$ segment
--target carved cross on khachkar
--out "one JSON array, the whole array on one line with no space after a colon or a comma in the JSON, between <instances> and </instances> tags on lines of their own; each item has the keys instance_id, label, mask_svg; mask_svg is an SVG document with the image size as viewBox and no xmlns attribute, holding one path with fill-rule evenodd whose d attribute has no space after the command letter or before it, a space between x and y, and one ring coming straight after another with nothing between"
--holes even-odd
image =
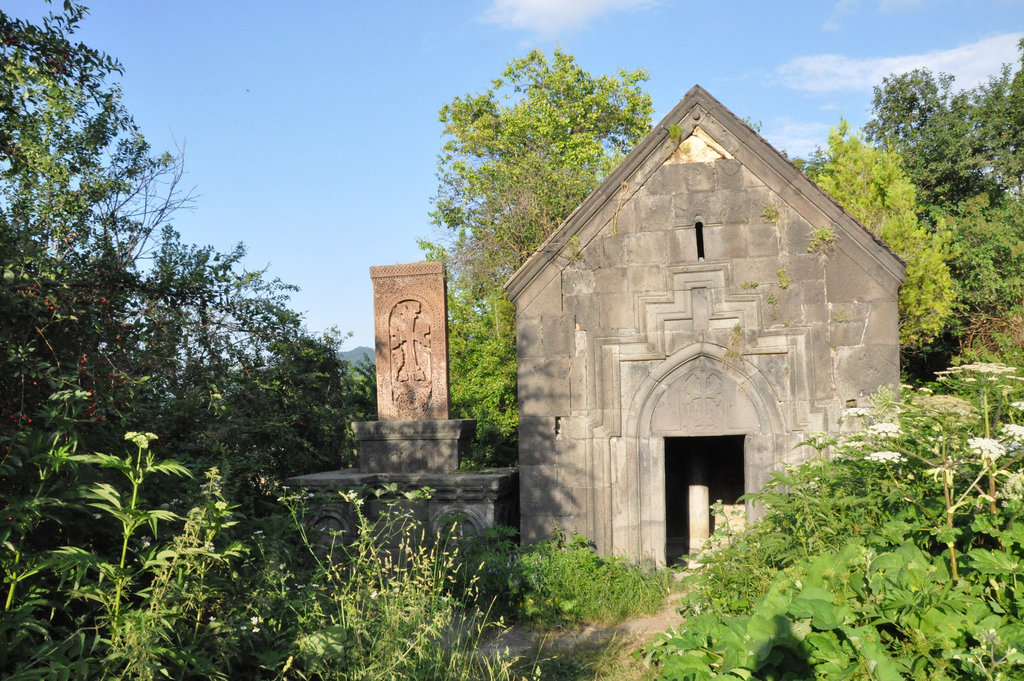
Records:
<instances>
[{"instance_id":1,"label":"carved cross on khachkar","mask_svg":"<svg viewBox=\"0 0 1024 681\"><path fill-rule=\"evenodd\" d=\"M443 262L425 262L405 265L370 267L370 275L373 282L378 396L378 417L379 421L449 419L449 402L446 289Z\"/></svg>"}]
</instances>

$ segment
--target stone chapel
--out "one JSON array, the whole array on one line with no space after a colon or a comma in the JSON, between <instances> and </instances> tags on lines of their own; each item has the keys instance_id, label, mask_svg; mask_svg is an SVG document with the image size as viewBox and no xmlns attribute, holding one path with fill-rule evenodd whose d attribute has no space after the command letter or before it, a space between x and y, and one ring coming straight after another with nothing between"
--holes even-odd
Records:
<instances>
[{"instance_id":1,"label":"stone chapel","mask_svg":"<svg viewBox=\"0 0 1024 681\"><path fill-rule=\"evenodd\" d=\"M843 408L861 405L880 387L899 383L897 293L904 276L903 261L760 136L699 86L693 87L505 285L516 307L520 422L520 504L523 541L539 541L557 526L589 536L600 552L660 565L690 550L712 530L708 506L718 498L731 505L743 494L760 489L772 471L815 453L797 445L815 431L836 432Z\"/></svg>"}]
</instances>

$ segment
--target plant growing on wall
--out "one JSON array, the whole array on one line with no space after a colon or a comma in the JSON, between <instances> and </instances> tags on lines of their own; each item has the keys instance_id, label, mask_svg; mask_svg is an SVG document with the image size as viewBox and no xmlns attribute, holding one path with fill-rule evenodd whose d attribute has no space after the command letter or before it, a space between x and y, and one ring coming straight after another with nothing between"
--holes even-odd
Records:
<instances>
[{"instance_id":1,"label":"plant growing on wall","mask_svg":"<svg viewBox=\"0 0 1024 681\"><path fill-rule=\"evenodd\" d=\"M838 239L835 228L829 225L823 225L812 229L808 242L807 252L824 256L831 253Z\"/></svg>"}]
</instances>

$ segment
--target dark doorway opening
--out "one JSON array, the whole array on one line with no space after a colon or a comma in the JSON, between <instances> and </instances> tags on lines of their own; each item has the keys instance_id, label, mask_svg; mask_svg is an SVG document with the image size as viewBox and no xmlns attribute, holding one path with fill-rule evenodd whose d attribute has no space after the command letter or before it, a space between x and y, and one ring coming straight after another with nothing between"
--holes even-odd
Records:
<instances>
[{"instance_id":1,"label":"dark doorway opening","mask_svg":"<svg viewBox=\"0 0 1024 681\"><path fill-rule=\"evenodd\" d=\"M670 564L678 562L682 555L700 550L701 532L708 534L714 531L714 516L703 523L699 517L693 519L699 527L696 532L692 532L689 508L691 487L706 486L709 505L720 499L725 505L735 505L744 491L744 435L695 437L665 437L665 450L666 561Z\"/></svg>"}]
</instances>

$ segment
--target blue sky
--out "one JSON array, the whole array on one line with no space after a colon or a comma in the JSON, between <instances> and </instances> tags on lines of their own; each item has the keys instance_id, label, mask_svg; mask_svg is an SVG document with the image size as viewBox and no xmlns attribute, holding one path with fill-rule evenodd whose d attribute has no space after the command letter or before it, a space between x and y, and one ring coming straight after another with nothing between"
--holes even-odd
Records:
<instances>
[{"instance_id":1,"label":"blue sky","mask_svg":"<svg viewBox=\"0 0 1024 681\"><path fill-rule=\"evenodd\" d=\"M534 49L560 46L592 74L647 68L657 122L693 84L701 85L739 116L762 123L762 134L776 147L801 156L821 145L842 114L857 128L869 118L872 90L885 74L924 66L956 75L958 85L968 88L1019 57L1015 44L1024 34L1024 0L855 0L787 2L694 2L687 0L464 0L408 2L327 2L94 0L80 35L81 40L120 59L126 71L121 80L126 104L157 151L184 145L187 185L195 188L195 208L177 215L173 223L187 241L228 250L240 241L248 247L247 265L302 288L292 299L313 331L335 326L354 335L345 347L373 344L370 266L422 260L417 238L437 238L428 216L436 187L436 157L442 141L437 111L455 96L484 90L509 61ZM6 0L4 10L15 17L38 18L45 6L37 0Z\"/></svg>"}]
</instances>

